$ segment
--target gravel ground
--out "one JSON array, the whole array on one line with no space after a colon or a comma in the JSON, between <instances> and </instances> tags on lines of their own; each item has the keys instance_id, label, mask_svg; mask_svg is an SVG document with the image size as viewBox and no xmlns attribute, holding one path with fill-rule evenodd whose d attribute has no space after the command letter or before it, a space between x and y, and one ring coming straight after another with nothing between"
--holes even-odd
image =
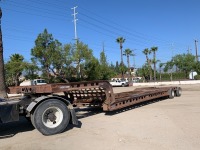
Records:
<instances>
[{"instance_id":1,"label":"gravel ground","mask_svg":"<svg viewBox=\"0 0 200 150\"><path fill-rule=\"evenodd\" d=\"M200 145L200 85L181 85L183 92L181 97L176 97L173 99L164 100L139 107L134 107L114 113L107 114L99 111L89 112L83 116L79 116L79 127L69 126L66 131L60 134L51 136L44 136L34 129L30 122L22 118L19 122L4 124L0 125L0 150L14 150L18 149L23 150L64 150L68 149L72 150L76 150L80 149L85 150L133 150L144 150L148 149L157 150L200 150ZM114 92L119 92L132 90L136 87L127 87L123 88L114 88Z\"/></svg>"}]
</instances>

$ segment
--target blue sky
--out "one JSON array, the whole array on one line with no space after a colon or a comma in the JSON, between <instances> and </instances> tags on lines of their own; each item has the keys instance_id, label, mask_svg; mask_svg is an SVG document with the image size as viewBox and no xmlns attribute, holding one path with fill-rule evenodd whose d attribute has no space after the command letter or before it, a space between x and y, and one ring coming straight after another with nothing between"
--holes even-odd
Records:
<instances>
[{"instance_id":1,"label":"blue sky","mask_svg":"<svg viewBox=\"0 0 200 150\"><path fill-rule=\"evenodd\" d=\"M98 59L104 43L104 47L108 60L114 64L117 60L120 61L120 55L119 44L116 43L116 38L121 36L125 38L126 40L123 46L124 49L129 48L136 54L135 59L135 63L136 67L141 67L145 62L145 55L141 52L146 48L150 48L153 46L158 46L157 58L162 62L169 61L173 55L187 53L189 49L192 54L195 54L194 40L199 39L200 33L200 0L103 0L99 1L91 0L40 0L2 0L0 3L3 13L2 22L3 42L4 50L4 57L5 61L9 60L9 56L15 53L22 54L27 62L31 59L30 51L34 46L34 42L40 32L41 34L47 27L48 32L53 34L54 38L59 40L62 44L73 43L74 41L74 28L72 12L73 13L72 7L77 6L77 34L79 39L90 47L93 51L94 54ZM133 57L131 57L131 65L133 65ZM124 60L126 63L126 59L124 56Z\"/></svg>"}]
</instances>

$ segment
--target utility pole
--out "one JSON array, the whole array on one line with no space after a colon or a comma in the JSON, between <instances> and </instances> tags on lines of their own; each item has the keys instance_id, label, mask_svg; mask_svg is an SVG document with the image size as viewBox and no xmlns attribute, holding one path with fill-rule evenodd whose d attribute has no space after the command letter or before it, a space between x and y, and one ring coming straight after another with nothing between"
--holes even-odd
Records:
<instances>
[{"instance_id":1,"label":"utility pole","mask_svg":"<svg viewBox=\"0 0 200 150\"><path fill-rule=\"evenodd\" d=\"M74 25L74 29L75 37L76 43L78 41L77 30L76 24L78 20L76 17L76 15L79 13L76 12L76 8L79 6L76 6L70 9L73 9L73 13L72 16L74 17L73 19Z\"/></svg>"},{"instance_id":2,"label":"utility pole","mask_svg":"<svg viewBox=\"0 0 200 150\"><path fill-rule=\"evenodd\" d=\"M196 56L196 62L198 62L198 42L199 41L195 40L195 44Z\"/></svg>"},{"instance_id":3,"label":"utility pole","mask_svg":"<svg viewBox=\"0 0 200 150\"><path fill-rule=\"evenodd\" d=\"M189 46L188 47L187 53L190 54L190 50L191 50Z\"/></svg>"},{"instance_id":4,"label":"utility pole","mask_svg":"<svg viewBox=\"0 0 200 150\"><path fill-rule=\"evenodd\" d=\"M77 26L76 26L78 19L77 20L76 15L79 13L76 12L76 8L79 6L76 6L70 9L74 10L73 11L72 17L73 16L74 28L75 40L74 38L75 41L75 45L77 51L78 49L78 41L77 30ZM81 71L79 57L77 61L78 73L77 75L80 79L81 77Z\"/></svg>"},{"instance_id":5,"label":"utility pole","mask_svg":"<svg viewBox=\"0 0 200 150\"><path fill-rule=\"evenodd\" d=\"M104 54L105 50L104 42L102 44L103 48L103 52Z\"/></svg>"},{"instance_id":6,"label":"utility pole","mask_svg":"<svg viewBox=\"0 0 200 150\"><path fill-rule=\"evenodd\" d=\"M172 63L173 61L173 45L174 47L173 42L171 46L172 54ZM171 72L171 77L170 75L171 82L173 79L173 74L172 76L173 67L172 65Z\"/></svg>"}]
</instances>

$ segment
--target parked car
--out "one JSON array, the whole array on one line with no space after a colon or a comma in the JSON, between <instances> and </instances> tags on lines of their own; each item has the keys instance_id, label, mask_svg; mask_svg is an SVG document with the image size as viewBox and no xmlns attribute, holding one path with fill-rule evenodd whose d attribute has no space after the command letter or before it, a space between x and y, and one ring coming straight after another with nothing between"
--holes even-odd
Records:
<instances>
[{"instance_id":1,"label":"parked car","mask_svg":"<svg viewBox=\"0 0 200 150\"><path fill-rule=\"evenodd\" d=\"M122 87L129 86L128 82L124 80L114 80L109 82L111 83L110 84L114 87L114 86L118 87L121 86Z\"/></svg>"}]
</instances>

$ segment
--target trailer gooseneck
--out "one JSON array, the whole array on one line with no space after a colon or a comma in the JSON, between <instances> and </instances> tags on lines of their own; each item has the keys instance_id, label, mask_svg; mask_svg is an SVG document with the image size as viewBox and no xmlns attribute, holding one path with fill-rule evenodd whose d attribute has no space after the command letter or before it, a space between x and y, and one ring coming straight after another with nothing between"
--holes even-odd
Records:
<instances>
[{"instance_id":1,"label":"trailer gooseneck","mask_svg":"<svg viewBox=\"0 0 200 150\"><path fill-rule=\"evenodd\" d=\"M120 109L139 103L165 97L168 98L173 98L176 96L181 96L181 89L180 87L144 88L139 88L132 91L119 93L113 93L113 89L109 82L105 81L89 81L85 82L76 82L64 84L60 83L54 84L39 85L31 86L27 86L9 87L9 94L23 94L24 96L19 99L13 100L8 100L0 99L0 123L5 123L14 121L18 121L20 115L27 117L29 117L34 127L44 135L49 135L56 134L61 132L68 126L69 122L76 125L78 124L78 122L74 108L79 107L85 106L92 107L94 106L103 108L103 111L112 111ZM64 94L60 95L61 91Z\"/></svg>"}]
</instances>

